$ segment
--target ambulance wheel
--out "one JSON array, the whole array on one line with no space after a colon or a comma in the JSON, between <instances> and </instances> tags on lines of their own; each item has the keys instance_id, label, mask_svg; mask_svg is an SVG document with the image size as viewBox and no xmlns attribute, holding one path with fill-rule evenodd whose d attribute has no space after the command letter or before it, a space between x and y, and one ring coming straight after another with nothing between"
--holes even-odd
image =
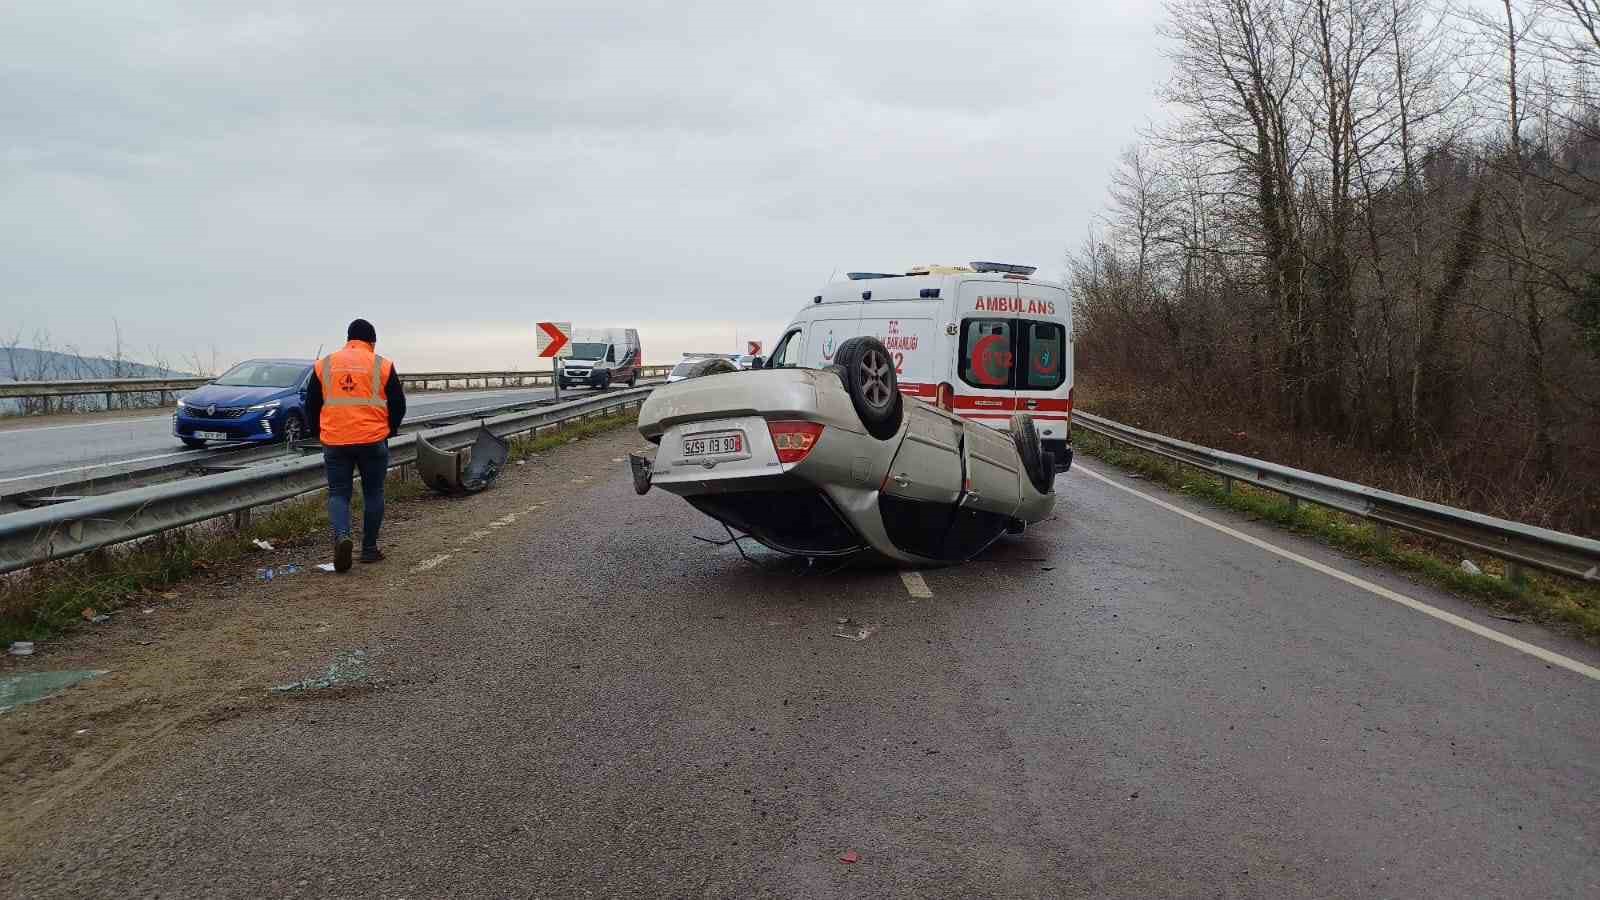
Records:
<instances>
[{"instance_id":1,"label":"ambulance wheel","mask_svg":"<svg viewBox=\"0 0 1600 900\"><path fill-rule=\"evenodd\" d=\"M903 413L903 399L900 393L893 358L880 341L871 336L859 336L848 339L840 345L834 357L835 363L844 370L841 377L857 413L868 433L882 441L893 437L899 430Z\"/></svg>"},{"instance_id":2,"label":"ambulance wheel","mask_svg":"<svg viewBox=\"0 0 1600 900\"><path fill-rule=\"evenodd\" d=\"M1017 414L1010 418L1010 432L1023 467L1034 487L1042 493L1049 493L1053 490L1054 472L1054 455L1044 451L1032 417L1025 414Z\"/></svg>"}]
</instances>

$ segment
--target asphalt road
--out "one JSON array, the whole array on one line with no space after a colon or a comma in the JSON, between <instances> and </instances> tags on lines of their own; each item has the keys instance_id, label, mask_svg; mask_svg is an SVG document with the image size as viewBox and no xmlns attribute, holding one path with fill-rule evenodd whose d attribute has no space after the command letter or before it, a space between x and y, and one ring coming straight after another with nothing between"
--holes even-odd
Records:
<instances>
[{"instance_id":1,"label":"asphalt road","mask_svg":"<svg viewBox=\"0 0 1600 900\"><path fill-rule=\"evenodd\" d=\"M157 415L103 419L89 422L74 422L71 416L52 416L46 425L19 424L0 429L0 492L7 481L54 472L80 472L87 476L98 466L137 461L175 460L202 456L206 451L185 449L172 433L172 414L170 410ZM417 393L408 395L408 416L413 416L470 409L527 399L550 397L549 388Z\"/></svg>"},{"instance_id":2,"label":"asphalt road","mask_svg":"<svg viewBox=\"0 0 1600 900\"><path fill-rule=\"evenodd\" d=\"M916 599L898 571L860 568L829 574L760 555L761 568L692 538L720 531L675 496L635 497L619 464L566 500L483 536L480 554L457 554L419 577L391 567L384 590L419 593L416 617L367 625L377 688L332 693L219 722L143 755L117 791L93 798L68 830L40 833L1 886L20 896L579 896L1592 897L1600 895L1600 683L1214 529L1088 474L1092 460L1060 479L1061 515L965 566L922 573L932 598ZM1503 622L1429 589L1116 474L1110 479L1323 564L1593 666L1600 654L1531 626ZM876 625L861 642L834 635ZM591 451L620 457L624 439Z\"/></svg>"}]
</instances>

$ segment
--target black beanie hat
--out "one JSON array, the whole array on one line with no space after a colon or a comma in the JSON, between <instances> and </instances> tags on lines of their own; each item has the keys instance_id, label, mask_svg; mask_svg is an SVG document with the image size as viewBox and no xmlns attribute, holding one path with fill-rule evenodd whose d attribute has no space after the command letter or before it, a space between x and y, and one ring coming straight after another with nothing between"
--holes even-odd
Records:
<instances>
[{"instance_id":1,"label":"black beanie hat","mask_svg":"<svg viewBox=\"0 0 1600 900\"><path fill-rule=\"evenodd\" d=\"M374 326L365 319L357 318L349 324L347 331L347 340L359 340L374 344L376 343L376 332Z\"/></svg>"}]
</instances>

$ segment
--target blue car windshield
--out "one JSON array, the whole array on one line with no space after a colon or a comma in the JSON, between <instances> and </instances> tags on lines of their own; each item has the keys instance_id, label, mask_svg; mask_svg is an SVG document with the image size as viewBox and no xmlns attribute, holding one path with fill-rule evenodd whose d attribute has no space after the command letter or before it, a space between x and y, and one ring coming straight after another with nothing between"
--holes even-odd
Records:
<instances>
[{"instance_id":1,"label":"blue car windshield","mask_svg":"<svg viewBox=\"0 0 1600 900\"><path fill-rule=\"evenodd\" d=\"M222 386L286 388L296 386L307 370L306 366L300 364L247 361L234 367L212 383Z\"/></svg>"}]
</instances>

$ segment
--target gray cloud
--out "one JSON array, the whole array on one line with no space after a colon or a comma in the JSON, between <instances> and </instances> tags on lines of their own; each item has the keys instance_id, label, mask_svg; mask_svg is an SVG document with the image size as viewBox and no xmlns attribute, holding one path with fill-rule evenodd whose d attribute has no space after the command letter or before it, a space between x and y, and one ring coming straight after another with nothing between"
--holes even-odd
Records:
<instances>
[{"instance_id":1,"label":"gray cloud","mask_svg":"<svg viewBox=\"0 0 1600 900\"><path fill-rule=\"evenodd\" d=\"M1153 2L1090 10L1043 2L862 5L826 0L813 4L579 2L524 4L96 4L32 0L8 8L0 37L0 171L0 317L91 347L105 341L115 315L137 344L183 353L215 345L229 358L333 339L356 311L389 325L384 334L432 367L474 360L464 335L506 333L543 317L601 324L668 321L780 323L832 270L997 257L1056 267L1063 248L1083 235L1117 151L1155 110L1151 89L1160 75Z\"/></svg>"}]
</instances>

